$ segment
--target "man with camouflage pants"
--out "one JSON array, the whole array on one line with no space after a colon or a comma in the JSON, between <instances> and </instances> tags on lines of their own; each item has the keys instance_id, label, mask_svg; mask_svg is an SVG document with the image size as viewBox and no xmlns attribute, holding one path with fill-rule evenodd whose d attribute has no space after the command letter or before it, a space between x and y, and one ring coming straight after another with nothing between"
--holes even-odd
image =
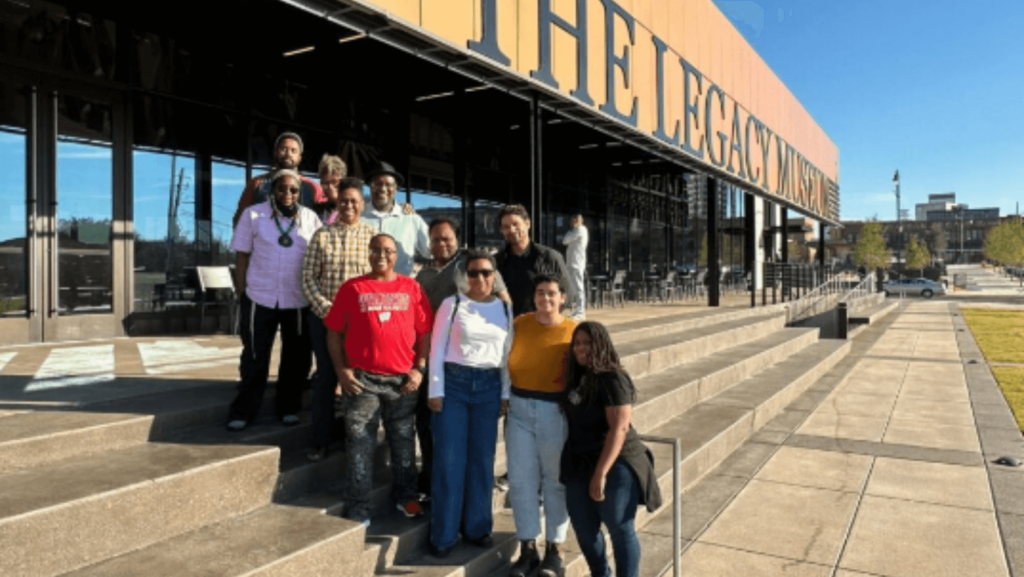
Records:
<instances>
[{"instance_id":1,"label":"man with camouflage pants","mask_svg":"<svg viewBox=\"0 0 1024 577\"><path fill-rule=\"evenodd\" d=\"M399 511L411 518L421 516L423 511L417 500L416 441L415 417L418 401L417 390L423 379L434 316L427 295L415 280L393 272L399 251L395 239L382 232L371 239L369 249L370 274L347 280L339 290L324 322L328 330L327 345L338 379L336 394L345 396L346 449L349 480L345 517L369 526L375 449L378 428L382 419L390 449L393 475L391 495Z\"/></svg>"}]
</instances>

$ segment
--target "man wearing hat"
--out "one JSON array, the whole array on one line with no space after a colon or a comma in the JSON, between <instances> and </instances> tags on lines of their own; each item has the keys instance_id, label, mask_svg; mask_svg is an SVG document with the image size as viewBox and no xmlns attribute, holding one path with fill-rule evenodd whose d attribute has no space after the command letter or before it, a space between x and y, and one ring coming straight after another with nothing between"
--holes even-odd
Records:
<instances>
[{"instance_id":1,"label":"man wearing hat","mask_svg":"<svg viewBox=\"0 0 1024 577\"><path fill-rule=\"evenodd\" d=\"M366 178L371 190L371 204L363 211L362 220L381 232L389 235L397 240L399 254L393 270L397 273L411 277L414 270L414 254L419 253L423 258L430 259L428 224L416 213L410 214L395 202L398 186L402 184L402 176L388 163L382 162L367 173Z\"/></svg>"},{"instance_id":2,"label":"man wearing hat","mask_svg":"<svg viewBox=\"0 0 1024 577\"><path fill-rule=\"evenodd\" d=\"M267 201L273 192L271 178L279 169L285 169L297 171L302 159L303 143L300 137L294 132L284 132L277 137L274 146L274 166L271 172L257 176L250 180L240 197L236 211L233 218L233 226L237 226L242 213L247 207ZM315 181L300 175L300 195L298 202L303 206L310 208L327 201L326 197L321 188Z\"/></svg>"}]
</instances>

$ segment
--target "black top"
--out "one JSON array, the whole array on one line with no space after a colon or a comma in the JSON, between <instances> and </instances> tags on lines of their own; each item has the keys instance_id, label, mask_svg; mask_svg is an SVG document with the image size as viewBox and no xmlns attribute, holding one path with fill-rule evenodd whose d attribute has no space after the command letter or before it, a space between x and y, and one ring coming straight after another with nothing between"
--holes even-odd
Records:
<instances>
[{"instance_id":1,"label":"black top","mask_svg":"<svg viewBox=\"0 0 1024 577\"><path fill-rule=\"evenodd\" d=\"M583 376L577 383L568 384L565 411L569 428L568 438L561 458L561 481L564 483L571 479L589 483L604 447L605 440L610 429L606 414L606 407L631 405L635 403L636 389L627 374L616 372L609 372ZM640 484L641 492L640 504L645 504L650 512L661 506L662 499L653 465L653 456L640 439L631 423L618 458L624 462L632 469Z\"/></svg>"},{"instance_id":2,"label":"black top","mask_svg":"<svg viewBox=\"0 0 1024 577\"><path fill-rule=\"evenodd\" d=\"M498 269L505 282L512 302L514 315L518 316L536 310L533 295L533 279L535 275L542 273L559 276L566 291L566 303L571 303L574 295L572 287L568 281L567 270L563 257L558 251L532 241L522 255L515 255L508 245L496 255Z\"/></svg>"}]
</instances>

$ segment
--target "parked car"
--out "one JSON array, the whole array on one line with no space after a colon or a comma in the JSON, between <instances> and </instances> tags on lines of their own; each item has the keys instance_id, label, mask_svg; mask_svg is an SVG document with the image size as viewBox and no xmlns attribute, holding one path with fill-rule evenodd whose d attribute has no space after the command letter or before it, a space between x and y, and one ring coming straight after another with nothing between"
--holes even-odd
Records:
<instances>
[{"instance_id":1,"label":"parked car","mask_svg":"<svg viewBox=\"0 0 1024 577\"><path fill-rule=\"evenodd\" d=\"M886 296L893 294L919 295L925 298L931 298L936 294L943 295L947 293L943 284L926 278L911 278L907 279L890 280L884 283L883 288Z\"/></svg>"}]
</instances>

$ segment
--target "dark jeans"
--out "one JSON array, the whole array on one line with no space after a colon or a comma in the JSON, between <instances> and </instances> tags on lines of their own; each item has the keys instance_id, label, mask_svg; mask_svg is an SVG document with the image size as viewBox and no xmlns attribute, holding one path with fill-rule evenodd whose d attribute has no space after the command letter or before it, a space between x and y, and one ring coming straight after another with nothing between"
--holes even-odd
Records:
<instances>
[{"instance_id":1,"label":"dark jeans","mask_svg":"<svg viewBox=\"0 0 1024 577\"><path fill-rule=\"evenodd\" d=\"M601 533L601 523L605 525L611 539L616 568L615 575L619 577L639 577L641 549L634 523L640 495L639 483L629 466L619 459L614 464L606 477L604 502L595 501L589 497L589 479L572 476L566 486L566 498L569 517L581 550L588 564L592 577L611 577L612 573L608 565L604 538Z\"/></svg>"},{"instance_id":2,"label":"dark jeans","mask_svg":"<svg viewBox=\"0 0 1024 577\"><path fill-rule=\"evenodd\" d=\"M431 542L437 548L448 548L456 543L461 524L467 537L479 538L492 532L493 524L491 499L498 424L501 401L501 382L500 369L483 369L445 363L445 395L441 412L434 414L433 432L436 463L433 471L431 521Z\"/></svg>"},{"instance_id":3,"label":"dark jeans","mask_svg":"<svg viewBox=\"0 0 1024 577\"><path fill-rule=\"evenodd\" d=\"M432 424L433 414L427 403L429 396L429 372L424 370L422 383L418 390L419 399L416 414L416 427L420 450L421 460L421 467L418 479L418 488L420 493L431 495L431 488L433 465L433 447Z\"/></svg>"},{"instance_id":4,"label":"dark jeans","mask_svg":"<svg viewBox=\"0 0 1024 577\"><path fill-rule=\"evenodd\" d=\"M312 347L316 360L317 370L312 382L311 411L312 424L310 445L315 448L325 447L330 444L335 417L335 393L337 382L336 374L327 347L326 340L327 330L323 323L322 319L312 312L308 312L308 318L309 330Z\"/></svg>"},{"instance_id":5,"label":"dark jeans","mask_svg":"<svg viewBox=\"0 0 1024 577\"><path fill-rule=\"evenodd\" d=\"M276 388L276 410L278 417L297 414L302 409L302 396L308 379L312 361L306 308L298 309L267 308L253 302L243 294L240 305L240 331L243 347L240 359L240 378L239 391L230 408L229 420L243 420L250 423L257 417L268 380L272 349L276 334L280 328L282 343Z\"/></svg>"},{"instance_id":6,"label":"dark jeans","mask_svg":"<svg viewBox=\"0 0 1024 577\"><path fill-rule=\"evenodd\" d=\"M392 498L398 503L417 499L416 477L415 414L418 398L417 394L402 395L400 390L406 375L378 375L358 370L354 374L365 389L358 395L345 395L346 450L349 479L346 517L353 519L369 518L370 509L370 497L373 486L374 457L377 440L377 432L382 420L390 450L392 470Z\"/></svg>"}]
</instances>

